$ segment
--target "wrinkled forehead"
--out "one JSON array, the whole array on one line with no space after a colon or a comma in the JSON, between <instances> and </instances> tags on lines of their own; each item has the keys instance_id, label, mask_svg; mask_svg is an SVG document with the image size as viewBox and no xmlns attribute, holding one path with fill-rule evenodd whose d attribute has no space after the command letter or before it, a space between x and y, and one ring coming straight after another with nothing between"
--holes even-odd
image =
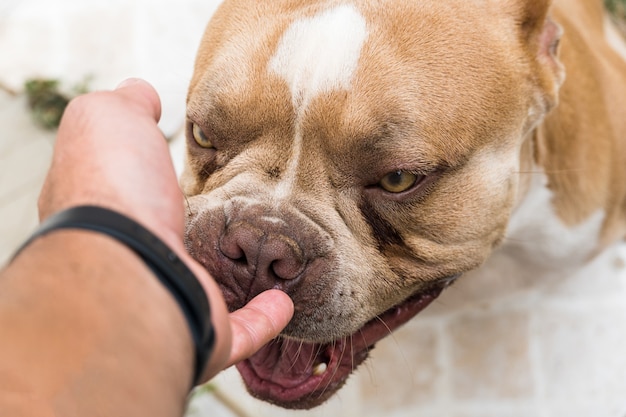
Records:
<instances>
[{"instance_id":1,"label":"wrinkled forehead","mask_svg":"<svg viewBox=\"0 0 626 417\"><path fill-rule=\"evenodd\" d=\"M347 119L356 119L356 124L363 126L379 124L381 118L411 120L427 129L436 121L439 126L446 124L459 131L454 125L463 115L464 130L468 130L467 122L479 125L496 114L505 117L513 111L515 91L519 88L508 70L507 50L512 34L499 28L477 25L487 12L476 5L465 6L459 1L385 2L279 1L226 1L211 23L202 42L189 95L189 111L205 112L214 110L222 114L245 113L249 118L258 120L297 119L307 113L329 114L341 104Z\"/></svg>"},{"instance_id":2,"label":"wrinkled forehead","mask_svg":"<svg viewBox=\"0 0 626 417\"><path fill-rule=\"evenodd\" d=\"M202 42L191 87L192 94L197 86L202 90L209 88L211 93L229 95L248 94L262 83L284 83L288 88L294 106L305 105L320 93L341 89L349 89L356 71L363 46L368 37L367 22L361 11L351 4L328 4L324 2L316 2L307 7L289 7L279 8L281 1L249 3L243 2L226 2L212 21Z\"/></svg>"}]
</instances>

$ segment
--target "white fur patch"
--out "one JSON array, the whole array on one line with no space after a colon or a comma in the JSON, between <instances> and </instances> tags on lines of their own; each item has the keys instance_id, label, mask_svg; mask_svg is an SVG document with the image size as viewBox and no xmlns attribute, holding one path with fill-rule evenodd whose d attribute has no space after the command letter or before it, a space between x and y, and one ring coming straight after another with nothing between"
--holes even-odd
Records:
<instances>
[{"instance_id":1,"label":"white fur patch","mask_svg":"<svg viewBox=\"0 0 626 417\"><path fill-rule=\"evenodd\" d=\"M311 18L294 21L282 36L275 54L269 63L269 70L285 79L290 87L294 104L300 106L305 105L318 94L336 89L349 89L352 79L357 67L363 45L367 37L367 29L365 19L352 5L340 5Z\"/></svg>"},{"instance_id":2,"label":"white fur patch","mask_svg":"<svg viewBox=\"0 0 626 417\"><path fill-rule=\"evenodd\" d=\"M600 210L593 214L584 222L573 227L566 226L556 214L552 205L553 194L547 186L547 176L543 173L535 173L533 180L531 187L527 195L510 219L505 245L514 250L522 250L526 256L528 261L533 264L551 268L575 267L587 261L597 247L600 232L605 216L604 212Z\"/></svg>"},{"instance_id":3,"label":"white fur patch","mask_svg":"<svg viewBox=\"0 0 626 417\"><path fill-rule=\"evenodd\" d=\"M309 18L303 19L293 22L283 35L275 53L269 63L268 70L284 79L289 86L292 96L292 101L299 113L303 114L311 100L322 93L337 90L349 90L357 68L362 48L368 35L365 19L353 5L340 5ZM279 200L286 198L290 195L296 176L302 145L302 135L297 127L291 158L282 180L277 187L275 196Z\"/></svg>"}]
</instances>

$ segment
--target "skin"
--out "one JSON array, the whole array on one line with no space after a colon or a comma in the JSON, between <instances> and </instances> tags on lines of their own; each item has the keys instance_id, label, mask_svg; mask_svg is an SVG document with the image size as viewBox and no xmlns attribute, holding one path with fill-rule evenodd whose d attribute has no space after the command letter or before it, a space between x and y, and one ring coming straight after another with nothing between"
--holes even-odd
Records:
<instances>
[{"instance_id":1,"label":"skin","mask_svg":"<svg viewBox=\"0 0 626 417\"><path fill-rule=\"evenodd\" d=\"M177 304L146 266L132 251L109 237L92 232L68 230L55 232L36 240L0 273L0 408L10 415L118 415L174 416L183 414L192 374L193 348L187 324ZM76 98L68 107L59 131L52 165L40 196L39 207L41 220L65 208L83 204L99 205L113 209L139 222L155 233L175 251L194 272L207 293L217 336L215 348L204 375L206 381L223 369L246 358L279 333L293 315L293 303L283 292L266 291L237 312L229 314L217 286L205 270L187 255L182 242L184 223L184 206L165 140L157 126L161 109L157 92L143 80L129 80L112 92L99 92Z\"/></svg>"}]
</instances>

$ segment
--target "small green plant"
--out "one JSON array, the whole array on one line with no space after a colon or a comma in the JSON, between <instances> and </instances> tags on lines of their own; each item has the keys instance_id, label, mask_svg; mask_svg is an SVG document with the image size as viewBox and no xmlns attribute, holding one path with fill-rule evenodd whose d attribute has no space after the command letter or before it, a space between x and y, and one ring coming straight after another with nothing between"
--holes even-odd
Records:
<instances>
[{"instance_id":1,"label":"small green plant","mask_svg":"<svg viewBox=\"0 0 626 417\"><path fill-rule=\"evenodd\" d=\"M604 0L604 4L606 8L610 13L614 23L617 28L622 34L626 39L626 0Z\"/></svg>"},{"instance_id":2,"label":"small green plant","mask_svg":"<svg viewBox=\"0 0 626 417\"><path fill-rule=\"evenodd\" d=\"M28 101L28 104L32 112L32 116L37 124L44 128L51 129L57 128L59 124L64 111L70 99L65 95L59 92L58 88L59 84L58 80L33 79L27 81L24 85Z\"/></svg>"},{"instance_id":3,"label":"small green plant","mask_svg":"<svg viewBox=\"0 0 626 417\"><path fill-rule=\"evenodd\" d=\"M614 16L622 19L626 19L626 0L605 0L605 4L607 8Z\"/></svg>"},{"instance_id":4,"label":"small green plant","mask_svg":"<svg viewBox=\"0 0 626 417\"><path fill-rule=\"evenodd\" d=\"M611 15L616 26L622 33L626 38L626 0L604 0L605 6Z\"/></svg>"},{"instance_id":5,"label":"small green plant","mask_svg":"<svg viewBox=\"0 0 626 417\"><path fill-rule=\"evenodd\" d=\"M87 86L88 80L77 86L69 93L60 91L60 81L51 79L28 79L24 85L28 105L32 112L33 118L38 125L46 129L56 129L59 125L61 118L68 103L74 96L86 93L88 90Z\"/></svg>"}]
</instances>

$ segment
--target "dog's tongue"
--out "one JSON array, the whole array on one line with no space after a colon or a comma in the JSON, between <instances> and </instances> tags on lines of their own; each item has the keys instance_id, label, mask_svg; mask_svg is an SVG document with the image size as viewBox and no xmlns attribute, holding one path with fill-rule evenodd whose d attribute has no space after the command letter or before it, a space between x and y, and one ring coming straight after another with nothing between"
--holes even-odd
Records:
<instances>
[{"instance_id":1,"label":"dog's tongue","mask_svg":"<svg viewBox=\"0 0 626 417\"><path fill-rule=\"evenodd\" d=\"M351 336L326 344L309 343L281 338L275 339L250 358L237 366L251 394L263 400L288 408L310 408L323 402L343 385L352 371L366 359L370 350L375 343L406 322L423 309L438 296L439 291L413 298L368 323L361 329Z\"/></svg>"},{"instance_id":2,"label":"dog's tongue","mask_svg":"<svg viewBox=\"0 0 626 417\"><path fill-rule=\"evenodd\" d=\"M269 384L273 384L285 390L293 389L301 386L307 382L311 378L316 376L314 368L316 368L326 360L322 345L302 343L285 339L277 339L267 345L256 354L248 361L251 367L255 372L256 376Z\"/></svg>"},{"instance_id":3,"label":"dog's tongue","mask_svg":"<svg viewBox=\"0 0 626 417\"><path fill-rule=\"evenodd\" d=\"M322 402L331 395L343 384L354 367L362 362L367 357L367 349L362 353L357 353L343 341L335 342L327 345L300 342L282 338L278 338L267 345L249 359L237 365L238 369L244 380L250 393L260 399L288 408L310 408Z\"/></svg>"}]
</instances>

